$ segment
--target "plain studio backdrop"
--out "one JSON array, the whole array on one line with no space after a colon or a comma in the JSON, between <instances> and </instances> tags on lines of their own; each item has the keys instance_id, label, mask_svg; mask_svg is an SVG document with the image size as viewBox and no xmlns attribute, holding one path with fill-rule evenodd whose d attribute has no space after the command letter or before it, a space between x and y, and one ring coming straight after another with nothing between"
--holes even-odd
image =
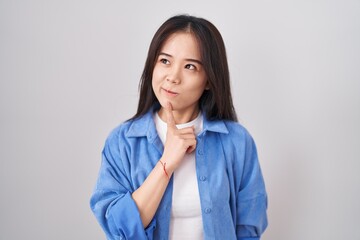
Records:
<instances>
[{"instance_id":1,"label":"plain studio backdrop","mask_svg":"<svg viewBox=\"0 0 360 240\"><path fill-rule=\"evenodd\" d=\"M248 129L255 139L269 197L269 226L262 239L266 240L343 239L360 239L359 217L360 213L360 18L360 0L256 1L122 1L64 0L52 1L0 0L0 219L0 240L30 239L47 240L82 239L91 240L106 239L89 207L89 199L95 183L100 165L102 148L106 137L112 129L135 113L138 97L138 84L151 38L157 29L167 18L180 13L187 13L206 18L215 24L222 34L227 48L234 102L241 123Z\"/></svg>"}]
</instances>

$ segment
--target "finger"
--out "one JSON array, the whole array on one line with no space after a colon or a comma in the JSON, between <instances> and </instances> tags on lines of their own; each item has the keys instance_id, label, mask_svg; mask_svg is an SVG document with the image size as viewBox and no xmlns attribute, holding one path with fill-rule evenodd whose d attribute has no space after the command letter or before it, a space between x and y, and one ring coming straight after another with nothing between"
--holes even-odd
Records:
<instances>
[{"instance_id":1,"label":"finger","mask_svg":"<svg viewBox=\"0 0 360 240\"><path fill-rule=\"evenodd\" d=\"M195 147L191 146L187 149L186 153L188 154L192 153L195 149Z\"/></svg>"},{"instance_id":2,"label":"finger","mask_svg":"<svg viewBox=\"0 0 360 240\"><path fill-rule=\"evenodd\" d=\"M190 133L187 133L178 135L181 139L195 139L196 141L196 136L194 134Z\"/></svg>"},{"instance_id":3,"label":"finger","mask_svg":"<svg viewBox=\"0 0 360 240\"><path fill-rule=\"evenodd\" d=\"M165 108L166 117L167 126L171 128L176 128L175 120L172 112L172 106L170 102L168 102L166 107Z\"/></svg>"},{"instance_id":4,"label":"finger","mask_svg":"<svg viewBox=\"0 0 360 240\"><path fill-rule=\"evenodd\" d=\"M178 133L181 134L188 134L186 133L194 134L195 136L194 128L192 127L188 127L186 128L178 129Z\"/></svg>"},{"instance_id":5,"label":"finger","mask_svg":"<svg viewBox=\"0 0 360 240\"><path fill-rule=\"evenodd\" d=\"M187 148L186 153L190 154L191 153L196 149L196 140L195 143L194 143Z\"/></svg>"}]
</instances>

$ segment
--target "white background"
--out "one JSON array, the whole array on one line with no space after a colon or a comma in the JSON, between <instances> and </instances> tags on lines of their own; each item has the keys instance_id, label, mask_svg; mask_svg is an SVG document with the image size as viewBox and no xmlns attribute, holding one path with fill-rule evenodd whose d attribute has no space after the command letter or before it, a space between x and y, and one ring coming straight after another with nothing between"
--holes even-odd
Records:
<instances>
[{"instance_id":1,"label":"white background","mask_svg":"<svg viewBox=\"0 0 360 240\"><path fill-rule=\"evenodd\" d=\"M269 197L269 227L264 235L264 240L345 239L360 239L359 217L360 213L360 126L360 4L359 0L299 1L274 0L270 1L210 1L206 0L160 1L125 1L63 0L53 1L0 0L0 240L31 239L106 239L89 208L89 200L100 165L100 155L106 136L116 125L135 114L138 97L137 87L152 36L163 21L177 13L187 13L206 18L215 24L222 34L227 47L235 106L241 123L250 131L256 141Z\"/></svg>"}]
</instances>

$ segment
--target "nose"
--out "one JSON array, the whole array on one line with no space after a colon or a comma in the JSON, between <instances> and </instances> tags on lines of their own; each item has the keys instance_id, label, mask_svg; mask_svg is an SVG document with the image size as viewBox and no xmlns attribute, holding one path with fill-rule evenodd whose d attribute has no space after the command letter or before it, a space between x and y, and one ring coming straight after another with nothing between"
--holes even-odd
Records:
<instances>
[{"instance_id":1,"label":"nose","mask_svg":"<svg viewBox=\"0 0 360 240\"><path fill-rule=\"evenodd\" d=\"M174 84L178 84L181 82L180 78L181 80L180 74L181 76L180 72L180 68L178 67L173 67L169 72L167 76L166 77L166 81L170 82Z\"/></svg>"},{"instance_id":2,"label":"nose","mask_svg":"<svg viewBox=\"0 0 360 240\"><path fill-rule=\"evenodd\" d=\"M170 82L174 84L178 84L179 82L178 78L169 77L166 79L169 83Z\"/></svg>"}]
</instances>

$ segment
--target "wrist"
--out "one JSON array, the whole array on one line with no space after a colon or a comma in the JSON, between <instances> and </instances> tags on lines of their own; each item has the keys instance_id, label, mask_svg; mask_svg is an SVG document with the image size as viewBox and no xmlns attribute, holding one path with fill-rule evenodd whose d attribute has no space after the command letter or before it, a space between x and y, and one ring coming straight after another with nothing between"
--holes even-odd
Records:
<instances>
[{"instance_id":1,"label":"wrist","mask_svg":"<svg viewBox=\"0 0 360 240\"><path fill-rule=\"evenodd\" d=\"M160 158L158 162L162 169L163 174L169 179L170 179L172 174L173 174L174 170L174 169L171 164L168 164L170 163L165 160L167 159Z\"/></svg>"}]
</instances>

